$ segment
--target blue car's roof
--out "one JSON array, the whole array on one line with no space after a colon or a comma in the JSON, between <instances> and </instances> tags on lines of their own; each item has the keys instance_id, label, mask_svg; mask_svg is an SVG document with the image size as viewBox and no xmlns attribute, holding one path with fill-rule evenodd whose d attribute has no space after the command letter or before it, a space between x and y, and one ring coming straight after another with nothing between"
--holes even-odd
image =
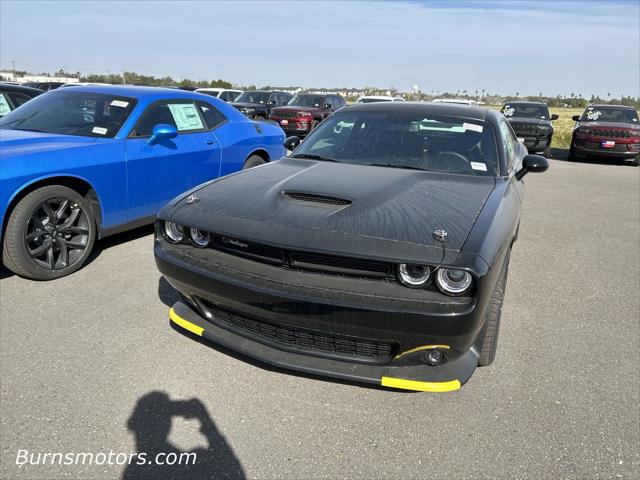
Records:
<instances>
[{"instance_id":1,"label":"blue car's roof","mask_svg":"<svg viewBox=\"0 0 640 480\"><path fill-rule=\"evenodd\" d=\"M159 99L164 98L168 95L175 98L190 98L199 97L203 94L194 94L194 92L173 88L146 86L120 85L84 85L80 86L71 86L58 89L58 91L68 91L91 92L130 97L140 99Z\"/></svg>"}]
</instances>

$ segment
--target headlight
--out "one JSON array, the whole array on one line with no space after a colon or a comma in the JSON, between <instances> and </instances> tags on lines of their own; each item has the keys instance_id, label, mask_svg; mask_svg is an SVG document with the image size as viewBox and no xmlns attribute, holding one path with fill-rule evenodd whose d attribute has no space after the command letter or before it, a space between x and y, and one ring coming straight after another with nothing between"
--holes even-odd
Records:
<instances>
[{"instance_id":1,"label":"headlight","mask_svg":"<svg viewBox=\"0 0 640 480\"><path fill-rule=\"evenodd\" d=\"M210 239L210 235L208 232L195 228L190 228L190 239L194 245L200 248L204 248L209 245Z\"/></svg>"},{"instance_id":2,"label":"headlight","mask_svg":"<svg viewBox=\"0 0 640 480\"><path fill-rule=\"evenodd\" d=\"M437 273L436 278L437 285L443 293L451 295L460 295L466 292L470 287L472 282L472 278L470 274L462 270L440 268Z\"/></svg>"},{"instance_id":3,"label":"headlight","mask_svg":"<svg viewBox=\"0 0 640 480\"><path fill-rule=\"evenodd\" d=\"M431 270L429 266L410 264L399 264L398 269L398 277L401 282L408 287L417 288L424 286L427 282L430 276Z\"/></svg>"},{"instance_id":4,"label":"headlight","mask_svg":"<svg viewBox=\"0 0 640 480\"><path fill-rule=\"evenodd\" d=\"M183 226L167 220L164 224L164 229L165 237L169 242L174 243L180 243L184 238Z\"/></svg>"}]
</instances>

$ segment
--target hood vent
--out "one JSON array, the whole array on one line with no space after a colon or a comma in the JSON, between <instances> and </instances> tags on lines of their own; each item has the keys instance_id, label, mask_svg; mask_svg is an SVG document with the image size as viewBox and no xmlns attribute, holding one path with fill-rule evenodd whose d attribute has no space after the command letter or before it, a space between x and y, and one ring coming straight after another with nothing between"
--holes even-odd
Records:
<instances>
[{"instance_id":1,"label":"hood vent","mask_svg":"<svg viewBox=\"0 0 640 480\"><path fill-rule=\"evenodd\" d=\"M341 198L329 196L315 194L302 192L283 192L285 196L293 200L311 203L314 203L326 205L343 206L350 205L352 202L349 200Z\"/></svg>"}]
</instances>

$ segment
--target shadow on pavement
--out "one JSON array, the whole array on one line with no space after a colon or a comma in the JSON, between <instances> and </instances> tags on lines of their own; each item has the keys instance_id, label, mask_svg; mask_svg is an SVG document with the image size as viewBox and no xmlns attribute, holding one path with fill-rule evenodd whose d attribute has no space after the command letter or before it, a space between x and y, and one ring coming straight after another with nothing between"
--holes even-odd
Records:
<instances>
[{"instance_id":1,"label":"shadow on pavement","mask_svg":"<svg viewBox=\"0 0 640 480\"><path fill-rule=\"evenodd\" d=\"M186 400L171 400L166 392L152 391L139 399L127 424L128 429L135 435L137 456L133 458L122 475L122 480L139 479L202 479L209 478L244 479L245 475L242 466L224 437L217 429L204 404L197 398ZM199 448L186 452L181 450L168 441L173 417L196 420L200 423L199 432L206 438L207 448Z\"/></svg>"}]
</instances>

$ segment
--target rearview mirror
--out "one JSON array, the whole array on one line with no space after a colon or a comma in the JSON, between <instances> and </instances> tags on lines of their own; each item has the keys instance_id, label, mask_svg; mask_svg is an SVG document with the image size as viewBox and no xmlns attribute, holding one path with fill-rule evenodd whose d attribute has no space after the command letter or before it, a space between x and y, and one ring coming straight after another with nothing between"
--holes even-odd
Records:
<instances>
[{"instance_id":1,"label":"rearview mirror","mask_svg":"<svg viewBox=\"0 0 640 480\"><path fill-rule=\"evenodd\" d=\"M574 115L572 118L573 121L578 122L580 120L580 116L578 115Z\"/></svg>"},{"instance_id":2,"label":"rearview mirror","mask_svg":"<svg viewBox=\"0 0 640 480\"><path fill-rule=\"evenodd\" d=\"M558 120L559 118L560 117L556 114L552 114L551 117L552 122L554 120Z\"/></svg>"},{"instance_id":3,"label":"rearview mirror","mask_svg":"<svg viewBox=\"0 0 640 480\"><path fill-rule=\"evenodd\" d=\"M301 143L301 139L296 136L292 136L287 138L284 142L284 145L287 150L294 150Z\"/></svg>"},{"instance_id":4,"label":"rearview mirror","mask_svg":"<svg viewBox=\"0 0 640 480\"><path fill-rule=\"evenodd\" d=\"M524 157L523 162L523 167L515 174L516 180L521 180L528 172L535 173L539 173L544 172L549 168L548 160L544 157L540 155L531 154Z\"/></svg>"},{"instance_id":5,"label":"rearview mirror","mask_svg":"<svg viewBox=\"0 0 640 480\"><path fill-rule=\"evenodd\" d=\"M175 138L178 134L176 127L166 124L159 124L154 127L152 131L152 135L147 142L148 144L152 145L158 142L159 140Z\"/></svg>"}]
</instances>

